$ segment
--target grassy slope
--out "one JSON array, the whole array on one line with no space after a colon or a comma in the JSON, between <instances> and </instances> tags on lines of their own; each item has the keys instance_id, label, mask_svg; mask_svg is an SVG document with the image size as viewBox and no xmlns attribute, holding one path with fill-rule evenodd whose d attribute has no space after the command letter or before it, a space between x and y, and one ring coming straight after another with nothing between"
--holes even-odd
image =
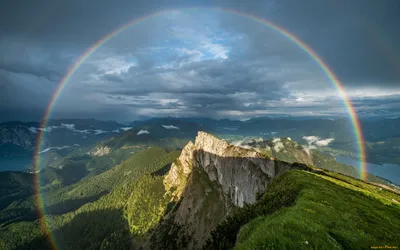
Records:
<instances>
[{"instance_id":1,"label":"grassy slope","mask_svg":"<svg viewBox=\"0 0 400 250\"><path fill-rule=\"evenodd\" d=\"M57 203L65 206L65 201L69 201L71 203L75 203L75 201L80 200L84 203L85 199L92 197L97 197L107 193L122 180L129 178L133 181L145 171L149 170L154 171L158 170L160 164L167 165L170 161L170 155L164 150L160 148L149 148L147 149L136 153L116 167L109 170L103 173L90 178L86 178L70 186L45 193L46 203L50 208L52 206L58 209ZM175 156L179 155L179 151L173 151L171 154Z\"/></svg>"},{"instance_id":2,"label":"grassy slope","mask_svg":"<svg viewBox=\"0 0 400 250\"><path fill-rule=\"evenodd\" d=\"M102 197L99 200L86 204L74 212L68 213L50 220L51 227L55 234L68 248L87 249L98 249L103 243L116 244L108 239L105 241L106 237L110 235L123 235L127 244L131 239L128 233L128 228L131 236L140 237L157 224L163 213L166 208L168 199L164 196L165 190L162 183L163 177L159 176L150 177L150 174L162 168L167 164L175 160L179 155L179 151L174 151L167 153L161 149L157 148L150 148L135 157L132 157L113 170L114 173L108 177L115 181L113 190L109 194ZM73 239L83 237L91 240L77 242ZM102 214L104 217L101 221L96 214Z\"/></svg>"},{"instance_id":3,"label":"grassy slope","mask_svg":"<svg viewBox=\"0 0 400 250\"><path fill-rule=\"evenodd\" d=\"M284 194L285 190L298 193L294 206L284 207L274 212L258 217L251 221L240 230L235 248L240 249L369 249L369 246L385 245L400 246L400 207L395 200L400 200L400 196L391 192L355 179L337 174L319 175L308 172L295 170L287 172L280 177L279 187Z\"/></svg>"},{"instance_id":4,"label":"grassy slope","mask_svg":"<svg viewBox=\"0 0 400 250\"><path fill-rule=\"evenodd\" d=\"M80 154L73 152L64 157L54 157L53 162L41 170L40 176L42 185L44 189L52 189L73 184L80 180L100 174L119 164L130 157L136 151L141 149L139 148L131 148L127 149L119 149L103 156L92 156L88 155L83 152ZM50 152L48 153L55 154L54 152Z\"/></svg>"},{"instance_id":5,"label":"grassy slope","mask_svg":"<svg viewBox=\"0 0 400 250\"><path fill-rule=\"evenodd\" d=\"M148 175L161 169L166 165L174 161L179 155L179 151L166 152L159 148L150 148L134 155L118 166L100 175L87 179L60 193L61 207L68 206L69 198L76 200L82 199L104 191L109 193L94 201L85 204L74 211L55 216L48 216L47 220L51 229L57 237L57 241L71 249L99 249L100 245L104 243L106 248L117 245L123 249L122 245L130 243L129 228L135 228L135 223L147 230L151 225L146 225L141 221L137 223L126 215L138 204L143 208L141 212L145 218L147 212L155 218L159 214L153 215L151 207L154 202L150 198L148 203L135 203L127 207L127 202L134 202L138 196L146 197L143 192L148 191L139 187L147 187L151 190L155 189L157 194L162 186L161 198L164 193L162 181L162 176L149 177ZM15 222L0 229L0 249L29 249L33 247L40 249L47 249L45 238L41 234L37 221L31 222ZM29 227L29 233L24 229Z\"/></svg>"}]
</instances>

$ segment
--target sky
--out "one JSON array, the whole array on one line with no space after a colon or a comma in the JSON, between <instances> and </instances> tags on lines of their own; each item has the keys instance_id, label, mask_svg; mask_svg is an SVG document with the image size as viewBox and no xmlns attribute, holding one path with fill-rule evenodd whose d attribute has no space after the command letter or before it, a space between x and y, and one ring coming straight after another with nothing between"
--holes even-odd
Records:
<instances>
[{"instance_id":1,"label":"sky","mask_svg":"<svg viewBox=\"0 0 400 250\"><path fill-rule=\"evenodd\" d=\"M129 121L153 117L203 117L241 119L277 115L334 117L347 115L343 100L326 75L310 56L292 41L273 29L242 15L226 11L230 9L268 20L293 34L313 49L325 62L341 81L359 116L374 116L395 117L400 115L400 2L395 0L377 1L373 0L279 1L203 1L199 0L179 1L156 0L146 1L131 0L111 1L96 0L78 1L5 1L0 3L0 109L0 121L15 120L40 120L62 79L82 54L100 39L132 20L141 20L111 38L92 53L74 72L55 103L51 118L95 118L105 120Z\"/></svg>"}]
</instances>

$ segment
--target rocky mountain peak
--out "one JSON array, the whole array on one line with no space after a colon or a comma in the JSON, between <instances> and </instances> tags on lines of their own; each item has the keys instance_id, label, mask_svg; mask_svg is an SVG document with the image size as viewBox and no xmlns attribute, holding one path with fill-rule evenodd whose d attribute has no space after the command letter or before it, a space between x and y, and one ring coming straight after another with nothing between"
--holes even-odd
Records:
<instances>
[{"instance_id":1,"label":"rocky mountain peak","mask_svg":"<svg viewBox=\"0 0 400 250\"><path fill-rule=\"evenodd\" d=\"M182 151L181 155L177 161L172 164L170 171L164 182L167 188L176 187L175 194L180 197L184 189L183 185L194 168L196 168L206 172L210 180L217 183L221 188L223 192L231 201L234 206L242 206L246 203L254 203L256 200L256 195L265 191L266 187L273 177L290 168L290 164L277 164L276 161L254 150L234 146L207 133L199 131L194 144L190 141Z\"/></svg>"},{"instance_id":2,"label":"rocky mountain peak","mask_svg":"<svg viewBox=\"0 0 400 250\"><path fill-rule=\"evenodd\" d=\"M185 248L190 249L200 249L213 229L228 215L232 207L255 203L257 194L264 192L275 176L290 168L290 163L279 162L254 150L234 146L207 133L199 131L195 143L189 142L183 149L180 156L172 165L164 180L165 189L172 194L173 200L179 204L168 217L176 226L175 230L190 238Z\"/></svg>"}]
</instances>

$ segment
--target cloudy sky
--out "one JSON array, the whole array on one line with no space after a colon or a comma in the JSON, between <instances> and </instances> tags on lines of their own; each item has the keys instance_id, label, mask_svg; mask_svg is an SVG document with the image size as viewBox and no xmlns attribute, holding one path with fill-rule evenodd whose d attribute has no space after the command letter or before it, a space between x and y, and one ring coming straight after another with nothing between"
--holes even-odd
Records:
<instances>
[{"instance_id":1,"label":"cloudy sky","mask_svg":"<svg viewBox=\"0 0 400 250\"><path fill-rule=\"evenodd\" d=\"M249 117L286 114L300 116L345 116L346 111L341 98L323 71L308 54L278 32L245 16L222 10L229 9L266 19L287 30L314 49L340 79L359 114L363 116L379 115L391 117L400 115L400 2L396 0L377 1L373 0L347 1L343 0L309 1L203 1L199 0L179 1L156 0L146 1L102 1L98 0L76 1L6 1L2 0L0 6L0 120L39 120L61 80L78 58L97 41L122 25L136 19L148 16L113 37L93 52L75 71L56 102L52 118L85 118L112 119L123 121L162 116L194 116L241 119Z\"/></svg>"}]
</instances>

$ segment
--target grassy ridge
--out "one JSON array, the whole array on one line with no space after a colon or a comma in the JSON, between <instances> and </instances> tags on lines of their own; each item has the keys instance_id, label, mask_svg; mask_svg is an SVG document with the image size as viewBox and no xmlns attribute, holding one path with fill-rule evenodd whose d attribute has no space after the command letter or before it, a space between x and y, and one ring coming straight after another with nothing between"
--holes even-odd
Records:
<instances>
[{"instance_id":1,"label":"grassy ridge","mask_svg":"<svg viewBox=\"0 0 400 250\"><path fill-rule=\"evenodd\" d=\"M291 171L284 174L284 189L296 189L298 193L295 204L289 207L283 208L273 213L258 217L243 227L240 231L235 249L367 249L371 246L380 246L387 245L400 246L400 205L391 199L399 199L399 195L372 185L347 177L338 174L318 175L303 171ZM295 177L295 182L288 183L288 177Z\"/></svg>"}]
</instances>

